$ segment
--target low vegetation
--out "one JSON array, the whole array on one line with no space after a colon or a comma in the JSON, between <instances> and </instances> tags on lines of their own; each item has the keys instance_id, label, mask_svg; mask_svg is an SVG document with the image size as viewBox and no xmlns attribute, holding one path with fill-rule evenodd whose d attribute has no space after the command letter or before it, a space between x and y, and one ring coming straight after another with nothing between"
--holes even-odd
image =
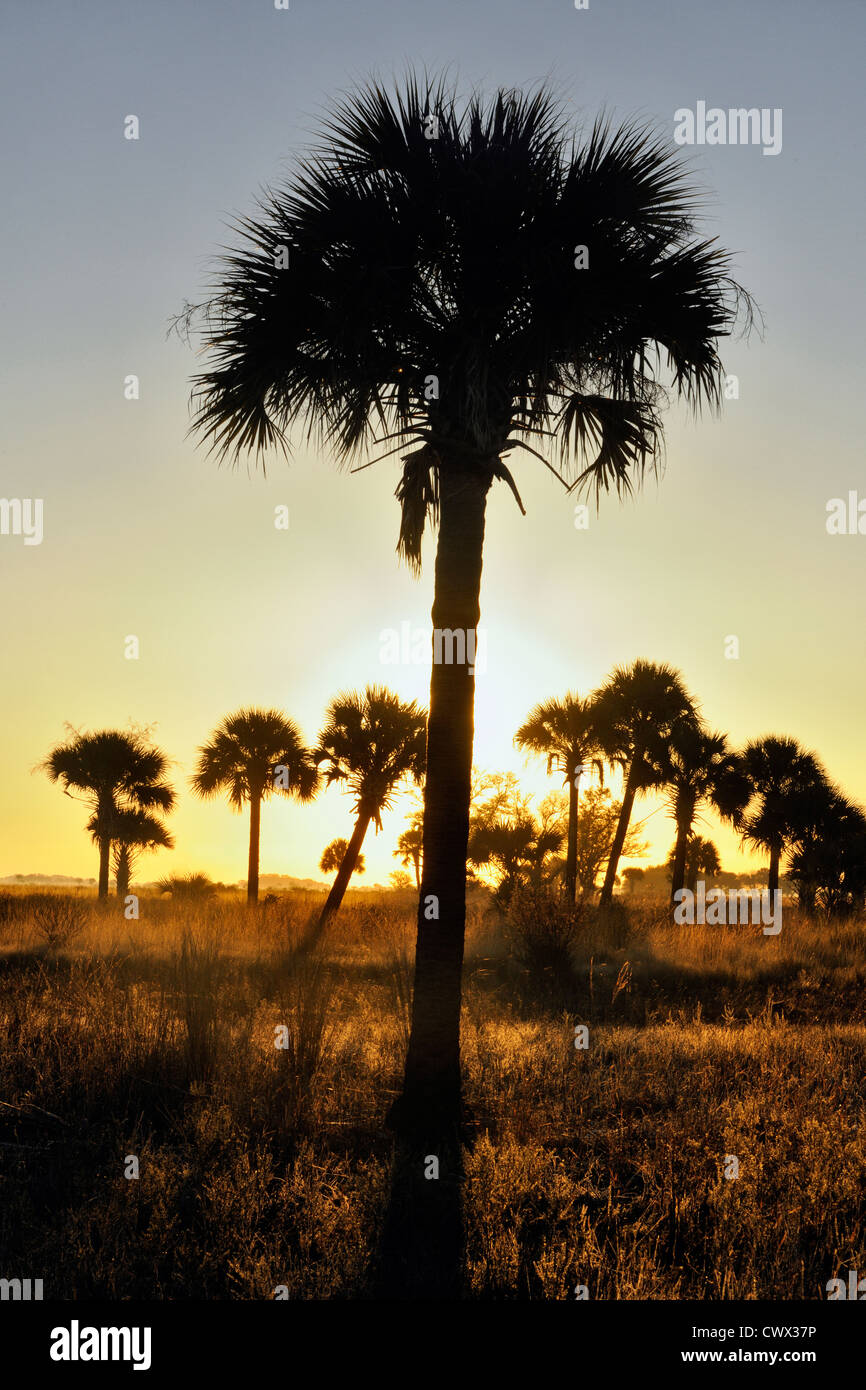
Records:
<instances>
[{"instance_id":1,"label":"low vegetation","mask_svg":"<svg viewBox=\"0 0 866 1390\"><path fill-rule=\"evenodd\" d=\"M61 923L60 895L21 893L0 899L0 1241L7 1265L45 1280L46 1297L176 1299L351 1298L370 1297L391 1176L392 1139L381 1120L402 1079L414 922L389 896L346 904L314 958L292 950L317 904L287 896L251 912L237 893L199 902L143 896L140 921L125 921L119 905L67 895L71 935L49 941L44 924ZM819 1298L840 1269L866 1267L862 1196L866 1173L866 928L860 920L812 919L787 906L783 933L769 938L753 927L672 927L665 904L565 909L531 889L517 892L505 916L477 889L469 913L462 1053L472 1132L464 1154L462 1286L469 1299L573 1299L579 1284L594 1298ZM739 1179L725 1178L726 1155L739 1159ZM588 1047L576 1046L580 1024L588 1029Z\"/></svg>"}]
</instances>

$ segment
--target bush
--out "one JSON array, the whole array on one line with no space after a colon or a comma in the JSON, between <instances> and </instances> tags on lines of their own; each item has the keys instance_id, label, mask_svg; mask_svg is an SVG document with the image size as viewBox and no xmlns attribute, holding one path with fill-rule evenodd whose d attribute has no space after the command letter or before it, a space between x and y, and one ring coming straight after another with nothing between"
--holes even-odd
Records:
<instances>
[{"instance_id":1,"label":"bush","mask_svg":"<svg viewBox=\"0 0 866 1390\"><path fill-rule=\"evenodd\" d=\"M193 901L205 901L213 897L219 886L211 880L206 874L194 873L184 876L170 876L159 881L159 889L164 894L171 894L172 900Z\"/></svg>"},{"instance_id":2,"label":"bush","mask_svg":"<svg viewBox=\"0 0 866 1390\"><path fill-rule=\"evenodd\" d=\"M65 947L80 934L84 927L88 916L87 905L73 898L52 894L44 894L35 899L32 908L32 918L37 932L52 950Z\"/></svg>"},{"instance_id":3,"label":"bush","mask_svg":"<svg viewBox=\"0 0 866 1390\"><path fill-rule=\"evenodd\" d=\"M509 943L516 958L534 975L544 975L547 971L570 978L572 967L571 950L578 933L583 911L582 906L573 906L544 888L520 884L512 895L506 920Z\"/></svg>"}]
</instances>

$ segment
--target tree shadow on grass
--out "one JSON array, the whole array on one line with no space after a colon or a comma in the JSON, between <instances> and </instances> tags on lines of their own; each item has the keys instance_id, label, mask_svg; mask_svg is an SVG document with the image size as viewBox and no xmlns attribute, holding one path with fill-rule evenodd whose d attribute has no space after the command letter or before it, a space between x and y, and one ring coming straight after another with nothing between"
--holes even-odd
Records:
<instances>
[{"instance_id":1,"label":"tree shadow on grass","mask_svg":"<svg viewBox=\"0 0 866 1390\"><path fill-rule=\"evenodd\" d=\"M379 1300L458 1300L462 1292L463 1234L462 1194L463 1172L462 1148L459 1139L425 1141L397 1136L394 1146L390 1193L372 1273L372 1298Z\"/></svg>"}]
</instances>

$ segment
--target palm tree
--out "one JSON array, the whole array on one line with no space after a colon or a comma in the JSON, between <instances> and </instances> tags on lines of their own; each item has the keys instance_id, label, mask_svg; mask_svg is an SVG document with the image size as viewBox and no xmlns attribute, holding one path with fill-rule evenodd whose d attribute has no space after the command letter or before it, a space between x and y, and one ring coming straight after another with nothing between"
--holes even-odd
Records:
<instances>
[{"instance_id":1,"label":"palm tree","mask_svg":"<svg viewBox=\"0 0 866 1390\"><path fill-rule=\"evenodd\" d=\"M818 784L803 796L798 806L797 825L792 831L788 874L797 886L799 907L813 913L818 905L831 917L862 908L866 891L866 816L831 784Z\"/></svg>"},{"instance_id":2,"label":"palm tree","mask_svg":"<svg viewBox=\"0 0 866 1390\"><path fill-rule=\"evenodd\" d=\"M254 220L245 220L208 304L186 307L178 326L202 322L210 360L193 385L197 404L194 427L223 456L284 446L293 426L319 435L340 459L352 459L374 444L401 455L399 553L418 571L427 519L439 526L432 617L434 633L461 634L474 656L487 493L498 479L520 496L502 456L519 446L569 483L538 450L547 440L581 489L628 491L660 453L665 386L695 409L720 406L723 375L717 341L732 331L740 306L752 307L733 279L727 254L698 233L692 187L668 138L601 120L579 141L547 90L474 95L463 105L445 81L408 78L394 98L375 83L340 104L324 127L324 138L288 185L269 192ZM449 1129L461 1114L459 1034L473 735L474 662L437 660L435 636L428 732L424 841L411 1030L402 1098L390 1120L402 1128ZM423 905L431 893L439 899L440 918L428 920Z\"/></svg>"},{"instance_id":3,"label":"palm tree","mask_svg":"<svg viewBox=\"0 0 866 1390\"><path fill-rule=\"evenodd\" d=\"M507 908L516 889L523 883L543 887L556 872L554 857L560 852L566 836L560 824L547 824L537 817L529 814L512 818L504 817L490 824L477 824L469 831L468 858L473 866L491 868L499 874L494 897L500 907Z\"/></svg>"},{"instance_id":4,"label":"palm tree","mask_svg":"<svg viewBox=\"0 0 866 1390\"><path fill-rule=\"evenodd\" d=\"M602 905L610 904L620 858L630 822L635 796L664 785L668 775L668 745L676 726L694 715L694 705L682 682L681 675L668 664L637 660L629 667L616 667L595 699L595 723L598 740L607 760L622 767L625 779L621 811L608 862L600 899Z\"/></svg>"},{"instance_id":5,"label":"palm tree","mask_svg":"<svg viewBox=\"0 0 866 1390\"><path fill-rule=\"evenodd\" d=\"M677 892L686 884L687 853L696 818L702 806L709 805L722 819L735 823L749 801L750 789L749 781L739 758L729 749L726 735L708 730L692 717L677 722L672 732L667 751L668 775L668 803L676 825L676 841L671 863L671 904L675 904Z\"/></svg>"},{"instance_id":6,"label":"palm tree","mask_svg":"<svg viewBox=\"0 0 866 1390\"><path fill-rule=\"evenodd\" d=\"M250 809L247 903L253 906L258 900L261 803L277 791L303 802L312 801L318 789L317 773L297 725L279 710L249 707L226 717L199 751L198 765L191 781L192 789L205 800L226 792L232 808L239 812L248 804Z\"/></svg>"},{"instance_id":7,"label":"palm tree","mask_svg":"<svg viewBox=\"0 0 866 1390\"><path fill-rule=\"evenodd\" d=\"M737 823L744 842L764 850L769 856L768 890L771 895L778 891L780 862L783 854L796 840L797 834L809 817L809 806L817 791L827 784L826 776L814 756L803 749L794 738L783 736L767 736L747 744L742 755L742 764L749 779L752 793L745 811Z\"/></svg>"},{"instance_id":8,"label":"palm tree","mask_svg":"<svg viewBox=\"0 0 866 1390\"><path fill-rule=\"evenodd\" d=\"M323 767L327 786L339 781L353 795L356 824L318 922L307 935L306 946L314 945L341 903L371 821L379 832L382 812L390 807L400 786L410 780L420 785L424 777L426 712L414 702L405 703L385 687L368 686L363 693L343 692L330 703L314 756L317 766Z\"/></svg>"},{"instance_id":9,"label":"palm tree","mask_svg":"<svg viewBox=\"0 0 866 1390\"><path fill-rule=\"evenodd\" d=\"M92 811L87 827L99 848L98 898L105 899L108 895L111 845L123 823L121 814L131 811L170 813L175 803L175 793L164 780L168 767L167 757L141 733L106 730L93 733L77 732L65 743L54 748L42 766L52 781L62 781L64 794L84 793L83 799Z\"/></svg>"},{"instance_id":10,"label":"palm tree","mask_svg":"<svg viewBox=\"0 0 866 1390\"><path fill-rule=\"evenodd\" d=\"M421 865L423 846L423 809L413 813L409 819L408 828L400 834L394 855L405 869L411 865L414 872L416 887L420 892L421 878Z\"/></svg>"},{"instance_id":11,"label":"palm tree","mask_svg":"<svg viewBox=\"0 0 866 1390\"><path fill-rule=\"evenodd\" d=\"M161 848L174 848L174 840L160 820L146 811L134 810L118 810L115 816L112 844L112 858L116 881L116 897L122 900L127 896L134 867L141 853ZM99 844L98 818L95 812L88 825L92 838Z\"/></svg>"},{"instance_id":12,"label":"palm tree","mask_svg":"<svg viewBox=\"0 0 866 1390\"><path fill-rule=\"evenodd\" d=\"M320 872L327 873L338 871L348 850L348 842L342 838L337 838L330 842L324 850L319 863ZM353 871L361 875L365 873L365 860L363 854L358 854Z\"/></svg>"},{"instance_id":13,"label":"palm tree","mask_svg":"<svg viewBox=\"0 0 866 1390\"><path fill-rule=\"evenodd\" d=\"M693 893L696 889L698 873L703 873L713 876L721 870L721 863L717 848L714 843L695 834L689 834L686 845L686 856L683 869L683 882L679 887L688 887ZM676 845L668 860L668 867L673 872L677 850Z\"/></svg>"},{"instance_id":14,"label":"palm tree","mask_svg":"<svg viewBox=\"0 0 866 1390\"><path fill-rule=\"evenodd\" d=\"M565 875L565 889L568 902L576 902L577 876L577 841L579 780L588 767L596 766L601 780L603 776L603 765L599 756L600 750L593 727L593 699L580 699L578 694L569 692L561 700L553 699L537 704L515 736L515 743L526 752L545 756L548 776L555 770L561 773L569 791L568 824Z\"/></svg>"}]
</instances>

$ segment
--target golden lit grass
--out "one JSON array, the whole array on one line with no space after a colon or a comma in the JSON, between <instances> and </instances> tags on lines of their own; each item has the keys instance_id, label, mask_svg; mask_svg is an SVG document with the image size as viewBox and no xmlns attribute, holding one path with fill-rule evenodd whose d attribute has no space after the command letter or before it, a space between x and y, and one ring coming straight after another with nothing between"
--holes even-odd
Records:
<instances>
[{"instance_id":1,"label":"golden lit grass","mask_svg":"<svg viewBox=\"0 0 866 1390\"><path fill-rule=\"evenodd\" d=\"M116 906L87 905L87 922L68 947L45 947L28 908L0 926L0 1242L9 1271L45 1279L46 1295L64 1298L270 1298L279 1284L294 1298L365 1297L389 1188L391 1144L381 1119L399 1084L405 1038L413 929L410 917L384 902L360 904L340 913L319 960L291 955L311 903L284 900L254 913L228 898L197 909L142 898L142 920L125 923ZM465 1090L478 1137L464 1157L465 1287L467 1297L564 1299L581 1283L594 1298L820 1298L830 1276L866 1265L862 1194L866 1183L866 935L862 922L829 927L787 913L781 937L764 937L748 928L670 928L658 910L587 916L568 978L533 978L509 956L500 924L476 905L470 915L464 1031ZM589 1025L589 1049L573 1047L577 1023ZM140 1159L139 1180L124 1178L126 1155ZM739 1159L739 1179L724 1178L725 1155Z\"/></svg>"}]
</instances>

